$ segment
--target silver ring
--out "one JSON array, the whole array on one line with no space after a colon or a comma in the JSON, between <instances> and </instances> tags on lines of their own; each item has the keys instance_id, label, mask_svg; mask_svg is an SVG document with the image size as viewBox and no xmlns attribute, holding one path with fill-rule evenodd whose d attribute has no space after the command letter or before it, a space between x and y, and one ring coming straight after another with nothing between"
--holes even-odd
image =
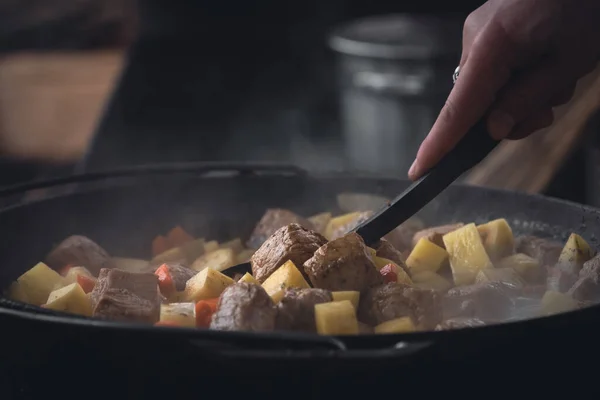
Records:
<instances>
[{"instance_id":1,"label":"silver ring","mask_svg":"<svg viewBox=\"0 0 600 400\"><path fill-rule=\"evenodd\" d=\"M460 71L460 66L457 66L455 70L452 77L453 83L454 84L455 84L458 78Z\"/></svg>"}]
</instances>

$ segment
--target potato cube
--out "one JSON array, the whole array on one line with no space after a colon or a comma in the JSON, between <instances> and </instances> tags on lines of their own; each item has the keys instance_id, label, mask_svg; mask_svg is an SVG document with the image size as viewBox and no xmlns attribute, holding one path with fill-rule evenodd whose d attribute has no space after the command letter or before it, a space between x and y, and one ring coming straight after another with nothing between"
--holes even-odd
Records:
<instances>
[{"instance_id":1,"label":"potato cube","mask_svg":"<svg viewBox=\"0 0 600 400\"><path fill-rule=\"evenodd\" d=\"M355 308L349 300L344 300L325 303L315 304L315 320L318 333L322 335L349 335L358 334L359 331Z\"/></svg>"},{"instance_id":2,"label":"potato cube","mask_svg":"<svg viewBox=\"0 0 600 400\"><path fill-rule=\"evenodd\" d=\"M511 268L517 272L526 282L534 283L539 281L542 277L542 270L538 261L530 256L521 253L517 253L501 259L497 264L497 269L507 268Z\"/></svg>"},{"instance_id":3,"label":"potato cube","mask_svg":"<svg viewBox=\"0 0 600 400\"><path fill-rule=\"evenodd\" d=\"M343 215L332 218L328 223L325 229L323 234L328 240L332 240L336 234L339 236L339 230L357 220L362 216L363 212L351 212Z\"/></svg>"},{"instance_id":4,"label":"potato cube","mask_svg":"<svg viewBox=\"0 0 600 400\"><path fill-rule=\"evenodd\" d=\"M554 291L547 291L544 295L541 301L541 305L540 314L546 316L565 312L572 311L578 308L578 303L569 295Z\"/></svg>"},{"instance_id":5,"label":"potato cube","mask_svg":"<svg viewBox=\"0 0 600 400\"><path fill-rule=\"evenodd\" d=\"M17 281L29 303L38 306L44 304L48 299L48 297L52 291L61 287L64 285L64 278L45 264L41 262L33 267L18 278Z\"/></svg>"},{"instance_id":6,"label":"potato cube","mask_svg":"<svg viewBox=\"0 0 600 400\"><path fill-rule=\"evenodd\" d=\"M452 283L448 280L442 276L434 272L430 271L423 271L411 276L415 286L422 289L430 289L435 290L441 292L446 292L452 287Z\"/></svg>"},{"instance_id":7,"label":"potato cube","mask_svg":"<svg viewBox=\"0 0 600 400\"><path fill-rule=\"evenodd\" d=\"M223 243L219 245L220 250L221 249L226 249L228 248L232 250L235 255L236 255L244 250L244 248L242 242L240 238L236 238L229 241Z\"/></svg>"},{"instance_id":8,"label":"potato cube","mask_svg":"<svg viewBox=\"0 0 600 400\"><path fill-rule=\"evenodd\" d=\"M376 334L380 334L403 333L414 332L417 330L413 322L410 317L402 317L387 321L375 326L374 331Z\"/></svg>"},{"instance_id":9,"label":"potato cube","mask_svg":"<svg viewBox=\"0 0 600 400\"><path fill-rule=\"evenodd\" d=\"M271 297L274 302L278 303L282 298L286 288L310 288L310 286L292 261L287 261L276 270L263 282L262 286Z\"/></svg>"},{"instance_id":10,"label":"potato cube","mask_svg":"<svg viewBox=\"0 0 600 400\"><path fill-rule=\"evenodd\" d=\"M6 297L10 299L15 301L19 301L25 303L30 303L30 302L24 289L22 285L15 281L9 287L6 291L5 293Z\"/></svg>"},{"instance_id":11,"label":"potato cube","mask_svg":"<svg viewBox=\"0 0 600 400\"><path fill-rule=\"evenodd\" d=\"M342 301L347 300L351 302L355 309L355 311L358 307L360 298L360 292L356 291L333 291L332 293L333 301Z\"/></svg>"},{"instance_id":12,"label":"potato cube","mask_svg":"<svg viewBox=\"0 0 600 400\"><path fill-rule=\"evenodd\" d=\"M218 249L209 253L207 253L201 256L191 265L191 269L198 271L201 271L207 268L213 269L217 271L222 271L232 266L236 265L236 260L234 251L230 248L225 248L221 249Z\"/></svg>"},{"instance_id":13,"label":"potato cube","mask_svg":"<svg viewBox=\"0 0 600 400\"><path fill-rule=\"evenodd\" d=\"M172 323L172 324L183 327L195 327L196 320L195 313L195 303L191 302L181 303L162 304L160 312L160 322Z\"/></svg>"},{"instance_id":14,"label":"potato cube","mask_svg":"<svg viewBox=\"0 0 600 400\"><path fill-rule=\"evenodd\" d=\"M259 285L261 284L249 273L246 273L237 281L239 282L243 282Z\"/></svg>"},{"instance_id":15,"label":"potato cube","mask_svg":"<svg viewBox=\"0 0 600 400\"><path fill-rule=\"evenodd\" d=\"M558 259L557 265L560 269L574 274L578 274L582 267L584 262L590 260L593 256L593 252L588 243L580 236L574 233L572 233L566 243Z\"/></svg>"},{"instance_id":16,"label":"potato cube","mask_svg":"<svg viewBox=\"0 0 600 400\"><path fill-rule=\"evenodd\" d=\"M220 272L210 268L206 268L187 281L185 289L182 298L186 301L191 301L196 302L200 300L219 297L220 295L227 286L234 284L233 280Z\"/></svg>"},{"instance_id":17,"label":"potato cube","mask_svg":"<svg viewBox=\"0 0 600 400\"><path fill-rule=\"evenodd\" d=\"M477 274L481 269L492 268L493 266L487 254L478 231L475 224L471 223L464 226L443 236L443 240L449 255L450 264L455 285L468 285L474 283Z\"/></svg>"},{"instance_id":18,"label":"potato cube","mask_svg":"<svg viewBox=\"0 0 600 400\"><path fill-rule=\"evenodd\" d=\"M115 265L115 268L130 272L134 272L136 273L143 272L147 272L152 269L149 261L140 259L119 257L113 257L113 261Z\"/></svg>"},{"instance_id":19,"label":"potato cube","mask_svg":"<svg viewBox=\"0 0 600 400\"><path fill-rule=\"evenodd\" d=\"M512 268L508 267L509 268L491 268L480 270L476 277L475 281L476 283L495 282L504 282L512 284L516 286L523 286L524 282L517 272Z\"/></svg>"},{"instance_id":20,"label":"potato cube","mask_svg":"<svg viewBox=\"0 0 600 400\"><path fill-rule=\"evenodd\" d=\"M323 234L328 224L332 218L332 214L329 212L325 212L313 216L308 218L309 222L312 223L315 231L320 233Z\"/></svg>"},{"instance_id":21,"label":"potato cube","mask_svg":"<svg viewBox=\"0 0 600 400\"><path fill-rule=\"evenodd\" d=\"M172 262L183 262L187 260L186 256L183 251L181 247L174 247L154 257L150 262L151 265L161 265L165 263ZM134 271L129 271L132 272Z\"/></svg>"},{"instance_id":22,"label":"potato cube","mask_svg":"<svg viewBox=\"0 0 600 400\"><path fill-rule=\"evenodd\" d=\"M182 251L188 264L194 263L193 262L205 253L205 242L204 238L198 238L186 243L181 246Z\"/></svg>"},{"instance_id":23,"label":"potato cube","mask_svg":"<svg viewBox=\"0 0 600 400\"><path fill-rule=\"evenodd\" d=\"M506 220L502 218L503 219L497 219L476 227L481 237L482 242L488 255L492 261L496 261L504 257L511 255L514 251L514 237L510 226Z\"/></svg>"},{"instance_id":24,"label":"potato cube","mask_svg":"<svg viewBox=\"0 0 600 400\"><path fill-rule=\"evenodd\" d=\"M205 253L210 253L219 249L219 244L217 241L213 240L205 243L204 246Z\"/></svg>"},{"instance_id":25,"label":"potato cube","mask_svg":"<svg viewBox=\"0 0 600 400\"><path fill-rule=\"evenodd\" d=\"M64 287L53 291L52 291L49 296L46 303L43 307L57 311L61 311L90 317L92 316L92 307L91 302L87 295L78 283L72 283Z\"/></svg>"},{"instance_id":26,"label":"potato cube","mask_svg":"<svg viewBox=\"0 0 600 400\"><path fill-rule=\"evenodd\" d=\"M444 249L425 238L421 238L411 252L406 261L406 264L412 274L413 274L425 271L437 272L444 264L448 258L448 252Z\"/></svg>"}]
</instances>

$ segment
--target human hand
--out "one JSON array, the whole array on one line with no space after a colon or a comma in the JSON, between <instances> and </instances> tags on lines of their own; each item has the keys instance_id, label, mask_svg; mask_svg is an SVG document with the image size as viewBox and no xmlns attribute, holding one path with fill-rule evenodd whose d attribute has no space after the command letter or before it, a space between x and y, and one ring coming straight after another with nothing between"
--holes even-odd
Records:
<instances>
[{"instance_id":1,"label":"human hand","mask_svg":"<svg viewBox=\"0 0 600 400\"><path fill-rule=\"evenodd\" d=\"M469 15L464 25L462 57L460 63L460 74L437 120L421 146L409 173L411 179L416 179L437 163L466 133L487 112L487 125L490 135L496 139L520 139L553 123L552 107L567 103L572 96L578 79L594 69L600 55L600 0L490 0Z\"/></svg>"}]
</instances>

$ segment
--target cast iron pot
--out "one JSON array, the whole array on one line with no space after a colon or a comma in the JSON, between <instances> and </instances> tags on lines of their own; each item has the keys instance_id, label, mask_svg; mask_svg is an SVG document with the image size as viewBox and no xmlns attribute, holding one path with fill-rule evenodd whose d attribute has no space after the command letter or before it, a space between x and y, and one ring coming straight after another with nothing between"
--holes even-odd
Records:
<instances>
[{"instance_id":1,"label":"cast iron pot","mask_svg":"<svg viewBox=\"0 0 600 400\"><path fill-rule=\"evenodd\" d=\"M561 383L582 381L586 369L573 367L584 359L594 359L600 355L595 343L600 334L600 310L598 306L556 316L471 329L441 332L332 338L288 333L256 334L188 329L163 328L92 320L64 315L2 299L0 305L0 325L5 339L0 366L0 387L7 387L15 399L48 396L79 385L90 397L107 393L112 397L187 396L206 391L206 384L222 394L250 393L298 396L354 395L390 385L405 387L402 394L452 388L462 381L471 386L509 374L508 391L515 385L533 385L537 391L551 389L554 394ZM147 258L152 238L179 224L192 234L222 240L240 236L245 238L268 207L285 207L304 215L337 210L336 195L346 191L393 196L407 186L407 180L338 174L315 176L293 167L270 165L189 164L162 166L146 166L105 173L94 173L0 190L0 196L5 202L16 197L21 201L0 211L0 286L5 287L44 256L57 242L74 233L89 236L113 255ZM528 233L564 241L572 231L580 234L597 248L600 229L600 212L593 208L539 196L457 185L447 190L419 214L428 225L461 221L481 222L504 216L518 234ZM550 386L539 383L531 374L551 373L562 376ZM226 386L213 386L224 381Z\"/></svg>"}]
</instances>

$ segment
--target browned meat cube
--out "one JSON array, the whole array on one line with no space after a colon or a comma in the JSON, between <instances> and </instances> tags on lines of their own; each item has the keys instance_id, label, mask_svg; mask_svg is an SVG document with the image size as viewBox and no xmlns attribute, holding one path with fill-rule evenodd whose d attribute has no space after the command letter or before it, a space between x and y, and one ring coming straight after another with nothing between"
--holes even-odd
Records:
<instances>
[{"instance_id":1,"label":"browned meat cube","mask_svg":"<svg viewBox=\"0 0 600 400\"><path fill-rule=\"evenodd\" d=\"M403 268L409 274L409 270L406 265L406 257L398 250L386 239L380 239L380 241L376 244L375 248L376 252L376 256L380 257L385 258L394 262Z\"/></svg>"},{"instance_id":2,"label":"browned meat cube","mask_svg":"<svg viewBox=\"0 0 600 400\"><path fill-rule=\"evenodd\" d=\"M53 250L48 254L45 261L47 265L54 269L58 270L68 265L82 266L89 270L93 275L97 275L102 268L114 268L115 264L107 252L97 244L85 236L73 235L64 240Z\"/></svg>"},{"instance_id":3,"label":"browned meat cube","mask_svg":"<svg viewBox=\"0 0 600 400\"><path fill-rule=\"evenodd\" d=\"M314 309L316 304L333 301L332 292L321 289L305 289L287 288L282 299L278 305L278 313L276 321L276 327L280 330L285 330L311 332L316 332L315 316Z\"/></svg>"},{"instance_id":4,"label":"browned meat cube","mask_svg":"<svg viewBox=\"0 0 600 400\"><path fill-rule=\"evenodd\" d=\"M157 276L151 273L134 273L116 269L102 269L98 278L97 283L90 295L93 309L93 316L109 320L154 323L160 319L160 305L163 297L159 293Z\"/></svg>"},{"instance_id":5,"label":"browned meat cube","mask_svg":"<svg viewBox=\"0 0 600 400\"><path fill-rule=\"evenodd\" d=\"M297 224L309 230L314 230L312 223L306 219L288 210L282 209L268 209L263 216L254 229L247 243L248 248L257 249L279 229L290 224Z\"/></svg>"},{"instance_id":6,"label":"browned meat cube","mask_svg":"<svg viewBox=\"0 0 600 400\"><path fill-rule=\"evenodd\" d=\"M505 282L486 282L465 286L456 287L449 290L443 299L444 318L449 319L459 317L463 317L478 318L485 321L490 321L501 320L509 316L514 307L513 297L518 296L521 289L515 286Z\"/></svg>"},{"instance_id":7,"label":"browned meat cube","mask_svg":"<svg viewBox=\"0 0 600 400\"><path fill-rule=\"evenodd\" d=\"M198 272L194 270L181 263L170 262L165 264L173 282L175 287L175 291L184 291L187 281Z\"/></svg>"},{"instance_id":8,"label":"browned meat cube","mask_svg":"<svg viewBox=\"0 0 600 400\"><path fill-rule=\"evenodd\" d=\"M554 266L557 262L564 245L554 240L541 238L533 236L522 236L515 239L515 252L525 254L537 260L541 266Z\"/></svg>"},{"instance_id":9,"label":"browned meat cube","mask_svg":"<svg viewBox=\"0 0 600 400\"><path fill-rule=\"evenodd\" d=\"M290 224L276 231L251 257L252 272L255 279L262 283L278 268L287 261L290 260L303 272L302 266L306 260L312 257L316 250L328 242L323 236L316 232L308 230L297 224Z\"/></svg>"},{"instance_id":10,"label":"browned meat cube","mask_svg":"<svg viewBox=\"0 0 600 400\"><path fill-rule=\"evenodd\" d=\"M431 242L445 249L445 246L442 237L446 234L454 231L460 228L465 225L462 223L457 223L455 224L451 224L440 226L433 227L422 230L415 233L412 239L412 247L416 246L417 242L422 238L426 238Z\"/></svg>"},{"instance_id":11,"label":"browned meat cube","mask_svg":"<svg viewBox=\"0 0 600 400\"><path fill-rule=\"evenodd\" d=\"M212 318L210 329L228 331L270 331L274 330L276 320L277 310L271 298L261 286L255 284L239 282L226 288L221 295L218 302L216 311Z\"/></svg>"},{"instance_id":12,"label":"browned meat cube","mask_svg":"<svg viewBox=\"0 0 600 400\"><path fill-rule=\"evenodd\" d=\"M469 328L471 327L486 326L485 322L477 318L453 318L444 321L435 328L436 331L455 329Z\"/></svg>"},{"instance_id":13,"label":"browned meat cube","mask_svg":"<svg viewBox=\"0 0 600 400\"><path fill-rule=\"evenodd\" d=\"M375 266L370 253L361 237L355 233L351 233L321 246L304 264L304 269L314 287L336 291L347 291L351 290L362 291L383 283L383 278Z\"/></svg>"},{"instance_id":14,"label":"browned meat cube","mask_svg":"<svg viewBox=\"0 0 600 400\"><path fill-rule=\"evenodd\" d=\"M522 290L521 291L520 295L527 298L534 298L541 299L545 293L546 291L546 285L544 284L537 284L535 285L530 285L524 286Z\"/></svg>"},{"instance_id":15,"label":"browned meat cube","mask_svg":"<svg viewBox=\"0 0 600 400\"><path fill-rule=\"evenodd\" d=\"M360 303L358 315L360 320L374 326L393 319L407 316L411 318L416 325L425 329L433 329L442 319L441 299L438 293L432 290L415 288L398 283L390 283L371 289L366 293Z\"/></svg>"},{"instance_id":16,"label":"browned meat cube","mask_svg":"<svg viewBox=\"0 0 600 400\"><path fill-rule=\"evenodd\" d=\"M567 292L573 285L577 281L578 277L576 274L563 270L558 267L547 267L547 279L546 284L547 290L560 292L563 293Z\"/></svg>"},{"instance_id":17,"label":"browned meat cube","mask_svg":"<svg viewBox=\"0 0 600 400\"><path fill-rule=\"evenodd\" d=\"M584 263L583 267L579 274L579 277L572 287L569 289L568 293L575 299L582 302L596 302L600 301L600 255L596 255L594 258Z\"/></svg>"}]
</instances>

